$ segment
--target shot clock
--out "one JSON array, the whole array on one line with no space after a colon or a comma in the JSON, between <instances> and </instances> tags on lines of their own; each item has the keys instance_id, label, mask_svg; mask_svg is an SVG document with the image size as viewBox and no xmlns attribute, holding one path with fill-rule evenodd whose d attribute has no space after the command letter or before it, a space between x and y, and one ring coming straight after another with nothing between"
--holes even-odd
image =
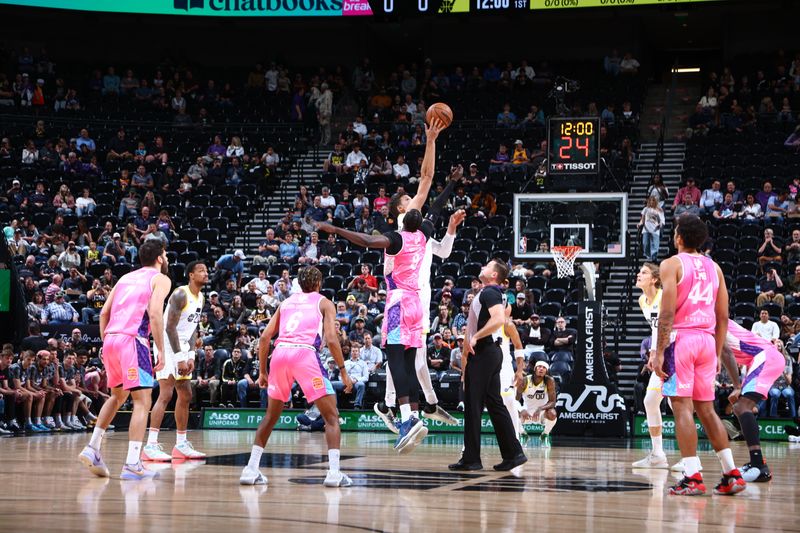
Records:
<instances>
[{"instance_id":1,"label":"shot clock","mask_svg":"<svg viewBox=\"0 0 800 533\"><path fill-rule=\"evenodd\" d=\"M550 118L548 124L548 145L549 149L548 168L548 174L552 177L574 175L596 175L599 171L599 118Z\"/></svg>"}]
</instances>

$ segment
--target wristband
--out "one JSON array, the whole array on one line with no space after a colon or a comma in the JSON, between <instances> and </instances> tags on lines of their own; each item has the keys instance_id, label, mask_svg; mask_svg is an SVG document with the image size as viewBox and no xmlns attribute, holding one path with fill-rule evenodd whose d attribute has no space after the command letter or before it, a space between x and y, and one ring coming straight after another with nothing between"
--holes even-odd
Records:
<instances>
[{"instance_id":1,"label":"wristband","mask_svg":"<svg viewBox=\"0 0 800 533\"><path fill-rule=\"evenodd\" d=\"M343 364L342 366L338 366L339 370L345 370L346 368Z\"/></svg>"}]
</instances>

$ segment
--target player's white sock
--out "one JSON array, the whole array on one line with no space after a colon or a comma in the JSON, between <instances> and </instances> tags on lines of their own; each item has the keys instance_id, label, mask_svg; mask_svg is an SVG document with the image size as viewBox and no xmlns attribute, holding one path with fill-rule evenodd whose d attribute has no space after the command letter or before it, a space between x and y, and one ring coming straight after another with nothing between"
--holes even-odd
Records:
<instances>
[{"instance_id":1,"label":"player's white sock","mask_svg":"<svg viewBox=\"0 0 800 533\"><path fill-rule=\"evenodd\" d=\"M262 455L264 451L264 448L256 445L252 445L251 454L248 463L248 467L252 468L257 470L260 465L260 460Z\"/></svg>"},{"instance_id":2,"label":"player's white sock","mask_svg":"<svg viewBox=\"0 0 800 533\"><path fill-rule=\"evenodd\" d=\"M89 411L89 412L86 413L85 417L93 421L97 419L97 418L94 414Z\"/></svg>"},{"instance_id":3,"label":"player's white sock","mask_svg":"<svg viewBox=\"0 0 800 533\"><path fill-rule=\"evenodd\" d=\"M99 451L101 449L102 441L104 434L106 430L96 425L93 430L91 438L89 444L94 449Z\"/></svg>"},{"instance_id":4,"label":"player's white sock","mask_svg":"<svg viewBox=\"0 0 800 533\"><path fill-rule=\"evenodd\" d=\"M411 408L409 404L401 404L400 407L401 422L404 422L410 419L411 417L412 412Z\"/></svg>"},{"instance_id":5,"label":"player's white sock","mask_svg":"<svg viewBox=\"0 0 800 533\"><path fill-rule=\"evenodd\" d=\"M58 425L63 425L61 414L57 414L54 418L55 423Z\"/></svg>"},{"instance_id":6,"label":"player's white sock","mask_svg":"<svg viewBox=\"0 0 800 533\"><path fill-rule=\"evenodd\" d=\"M723 473L727 473L736 468L730 448L726 448L716 453L722 465Z\"/></svg>"},{"instance_id":7,"label":"player's white sock","mask_svg":"<svg viewBox=\"0 0 800 533\"><path fill-rule=\"evenodd\" d=\"M701 464L699 459L696 455L692 457L684 457L682 460L684 467L684 473L685 477L690 477L699 472Z\"/></svg>"},{"instance_id":8,"label":"player's white sock","mask_svg":"<svg viewBox=\"0 0 800 533\"><path fill-rule=\"evenodd\" d=\"M142 443L141 441L129 441L129 445L126 460L126 464L130 465L134 465L140 462Z\"/></svg>"},{"instance_id":9,"label":"player's white sock","mask_svg":"<svg viewBox=\"0 0 800 533\"><path fill-rule=\"evenodd\" d=\"M551 420L547 418L545 418L543 423L544 427L543 434L545 435L549 435L551 431L556 424L557 423L557 419L555 420Z\"/></svg>"},{"instance_id":10,"label":"player's white sock","mask_svg":"<svg viewBox=\"0 0 800 533\"><path fill-rule=\"evenodd\" d=\"M31 417L28 417L27 420L26 424L31 425L33 424Z\"/></svg>"},{"instance_id":11,"label":"player's white sock","mask_svg":"<svg viewBox=\"0 0 800 533\"><path fill-rule=\"evenodd\" d=\"M185 431L177 431L176 434L176 445L179 445L187 441L187 432Z\"/></svg>"},{"instance_id":12,"label":"player's white sock","mask_svg":"<svg viewBox=\"0 0 800 533\"><path fill-rule=\"evenodd\" d=\"M332 472L337 473L339 472L340 454L340 449L328 449L329 463L329 470Z\"/></svg>"},{"instance_id":13,"label":"player's white sock","mask_svg":"<svg viewBox=\"0 0 800 533\"><path fill-rule=\"evenodd\" d=\"M662 437L660 434L659 436L651 436L652 449L652 453L658 455L664 455Z\"/></svg>"},{"instance_id":14,"label":"player's white sock","mask_svg":"<svg viewBox=\"0 0 800 533\"><path fill-rule=\"evenodd\" d=\"M149 428L149 430L147 440L147 444L149 445L158 443L158 438L160 430L156 428Z\"/></svg>"}]
</instances>

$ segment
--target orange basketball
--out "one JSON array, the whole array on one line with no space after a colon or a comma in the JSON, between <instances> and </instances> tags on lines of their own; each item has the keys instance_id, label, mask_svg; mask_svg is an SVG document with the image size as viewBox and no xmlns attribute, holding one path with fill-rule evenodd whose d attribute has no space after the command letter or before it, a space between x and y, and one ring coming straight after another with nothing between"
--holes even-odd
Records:
<instances>
[{"instance_id":1,"label":"orange basketball","mask_svg":"<svg viewBox=\"0 0 800 533\"><path fill-rule=\"evenodd\" d=\"M430 125L432 119L435 118L439 119L443 124L445 129L451 125L453 118L453 113L450 107L446 103L433 103L427 110L426 115L426 122Z\"/></svg>"}]
</instances>

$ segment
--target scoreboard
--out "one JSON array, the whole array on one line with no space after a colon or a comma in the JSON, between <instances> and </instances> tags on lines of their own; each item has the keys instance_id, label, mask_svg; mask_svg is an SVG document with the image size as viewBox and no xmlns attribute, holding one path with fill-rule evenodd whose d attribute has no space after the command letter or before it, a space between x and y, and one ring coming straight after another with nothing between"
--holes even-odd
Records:
<instances>
[{"instance_id":1,"label":"scoreboard","mask_svg":"<svg viewBox=\"0 0 800 533\"><path fill-rule=\"evenodd\" d=\"M599 118L549 118L548 123L548 175L552 177L582 175L597 175L599 171L599 135L600 123Z\"/></svg>"}]
</instances>

